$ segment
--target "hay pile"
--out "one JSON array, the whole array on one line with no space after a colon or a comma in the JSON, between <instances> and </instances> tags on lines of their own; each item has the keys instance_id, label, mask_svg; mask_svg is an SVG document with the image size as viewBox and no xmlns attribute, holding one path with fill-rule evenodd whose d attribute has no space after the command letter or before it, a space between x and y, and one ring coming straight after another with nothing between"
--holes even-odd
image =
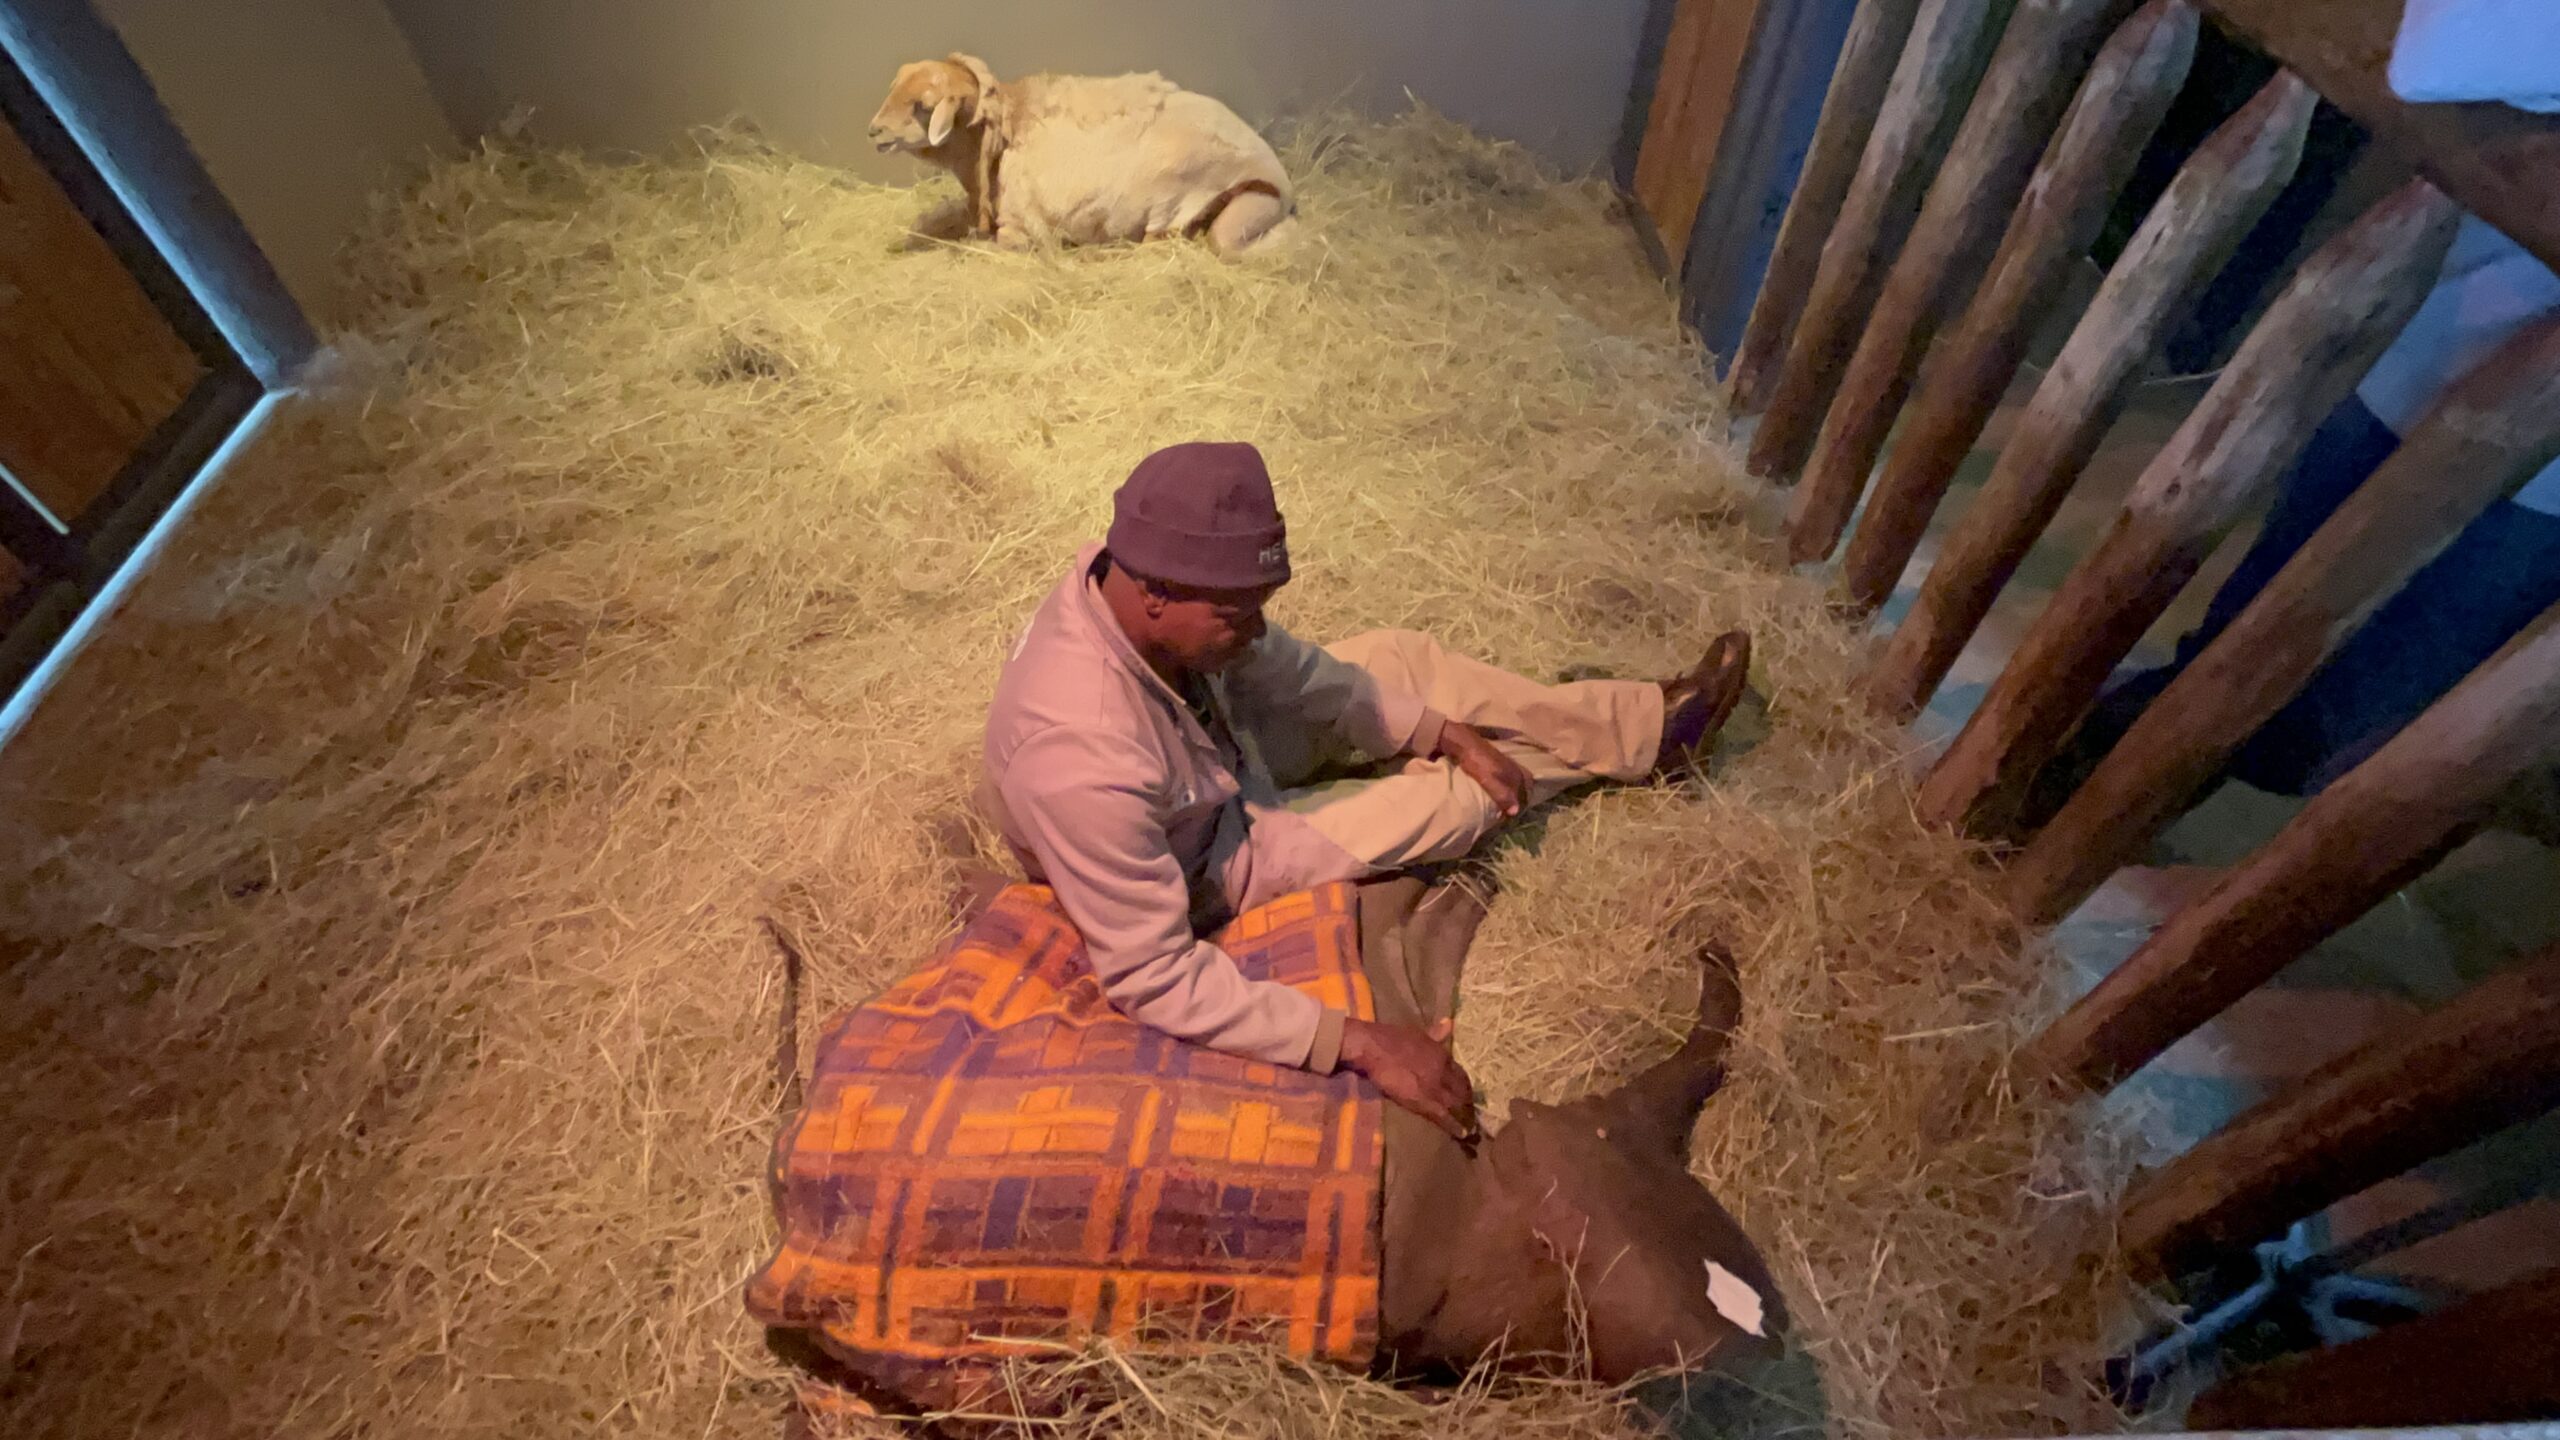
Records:
<instances>
[{"instance_id":1,"label":"hay pile","mask_svg":"<svg viewBox=\"0 0 2560 1440\"><path fill-rule=\"evenodd\" d=\"M928 836L965 799L982 705L1010 635L1148 447L1204 434L1258 440L1281 475L1302 572L1277 609L1302 634L1414 625L1523 671L1667 672L1726 624L1758 630L1771 702L1758 739L1703 793L1619 791L1568 809L1512 850L1467 996L1463 1054L1496 1098L1569 1094L1658 1055L1693 997L1686 941L1717 932L1740 953L1752 1006L1732 1085L1711 1109L1700 1164L1782 1273L1823 1391L1797 1422L1847 1436L1987 1433L2112 1420L2073 1385L2122 1289L2097 1259L2114 1161L2064 1117L2003 1100L1999 1061L2039 997L2038 967L1976 883L1968 855L1911 822L1895 745L1846 700L1853 642L1810 585L1766 565L1736 521L1715 396L1599 188L1558 183L1517 154L1420 116L1391 126L1309 125L1289 147L1305 203L1295 244L1239 266L1188 245L1015 257L914 239L919 192L861 186L728 136L686 161L616 166L501 150L443 168L385 216L360 268L372 311L336 382L251 455L0 767L7 876L0 1110L0 1428L13 1435L772 1435L785 1385L736 1301L764 1246L779 966L759 922L770 916L812 956L808 1021L883 984L935 939L945 869ZM1149 1375L1115 1423L1143 1432L1475 1436L1608 1431L1619 1405L1581 1386L1479 1387L1443 1404L1236 1356Z\"/></svg>"}]
</instances>

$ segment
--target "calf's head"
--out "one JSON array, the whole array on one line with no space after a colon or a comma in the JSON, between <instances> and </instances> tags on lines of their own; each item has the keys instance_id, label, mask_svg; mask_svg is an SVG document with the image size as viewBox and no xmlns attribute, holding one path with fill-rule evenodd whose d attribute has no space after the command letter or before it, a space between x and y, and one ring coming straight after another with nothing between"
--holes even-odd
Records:
<instances>
[{"instance_id":1,"label":"calf's head","mask_svg":"<svg viewBox=\"0 0 2560 1440\"><path fill-rule=\"evenodd\" d=\"M1698 1019L1680 1050L1614 1090L1557 1105L1520 1102L1487 1156L1505 1190L1526 1209L1534 1239L1569 1275L1594 1373L1616 1381L1652 1370L1719 1368L1745 1358L1765 1358L1778 1352L1787 1321L1773 1278L1749 1236L1688 1168L1691 1133L1706 1101L1720 1086L1741 1003L1734 961L1720 945L1705 951Z\"/></svg>"},{"instance_id":2,"label":"calf's head","mask_svg":"<svg viewBox=\"0 0 2560 1440\"><path fill-rule=\"evenodd\" d=\"M900 68L884 101L871 119L868 136L877 149L920 154L942 148L957 132L981 123L996 86L991 70L974 56L956 53L945 59L914 62Z\"/></svg>"},{"instance_id":3,"label":"calf's head","mask_svg":"<svg viewBox=\"0 0 2560 1440\"><path fill-rule=\"evenodd\" d=\"M1688 1169L1691 1132L1705 1102L1719 1086L1742 1002L1731 956L1720 945L1704 952L1702 996L1696 1022L1680 1050L1615 1089L1560 1104L1514 1103L1508 1123L1470 1156L1460 1157L1454 1142L1412 1159L1439 1167L1438 1233L1402 1237L1449 1253L1434 1290L1438 1300L1420 1334L1395 1338L1402 1357L1463 1369L1481 1354L1585 1354L1595 1377L1612 1384L1657 1371L1709 1372L1778 1356L1787 1321L1773 1277L1746 1233Z\"/></svg>"}]
</instances>

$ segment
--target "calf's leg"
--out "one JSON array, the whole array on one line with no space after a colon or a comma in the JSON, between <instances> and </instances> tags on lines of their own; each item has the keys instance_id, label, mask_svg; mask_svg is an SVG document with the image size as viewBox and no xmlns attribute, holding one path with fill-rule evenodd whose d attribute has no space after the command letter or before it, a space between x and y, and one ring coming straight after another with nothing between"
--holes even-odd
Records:
<instances>
[{"instance_id":1,"label":"calf's leg","mask_svg":"<svg viewBox=\"0 0 2560 1440\"><path fill-rule=\"evenodd\" d=\"M1521 1217L1485 1212L1488 1198L1474 1155L1435 1125L1391 1103L1383 1106L1382 1257L1380 1324L1382 1359L1395 1372L1464 1371L1505 1340L1514 1316L1562 1316L1563 1273L1505 1265L1480 1275L1474 1261L1518 1253ZM1363 884L1360 891L1362 955L1380 1023L1425 1027L1452 1014L1466 947L1485 911L1481 897L1452 885L1434 889L1417 877L1401 876ZM1468 1297L1459 1314L1449 1310L1452 1295ZM1560 1325L1546 1347L1562 1348Z\"/></svg>"},{"instance_id":2,"label":"calf's leg","mask_svg":"<svg viewBox=\"0 0 2560 1440\"><path fill-rule=\"evenodd\" d=\"M1685 1168L1692 1134L1705 1103L1723 1084L1731 1038L1741 1019L1742 1000L1736 963L1728 948L1712 941L1700 951L1701 992L1696 1020L1680 1049L1605 1096L1577 1102L1595 1108L1595 1122L1623 1147L1666 1154Z\"/></svg>"}]
</instances>

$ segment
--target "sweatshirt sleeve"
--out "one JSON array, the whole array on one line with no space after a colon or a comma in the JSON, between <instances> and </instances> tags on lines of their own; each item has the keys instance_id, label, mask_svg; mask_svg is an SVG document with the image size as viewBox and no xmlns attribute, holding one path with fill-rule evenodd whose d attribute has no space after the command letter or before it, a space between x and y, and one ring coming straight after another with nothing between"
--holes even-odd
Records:
<instances>
[{"instance_id":1,"label":"sweatshirt sleeve","mask_svg":"<svg viewBox=\"0 0 2560 1440\"><path fill-rule=\"evenodd\" d=\"M1059 727L1036 734L1016 751L1001 783L1002 799L1087 947L1089 959L1113 1003L1130 1017L1184 1040L1269 1063L1330 1070L1339 1050L1342 1019L1312 997L1285 985L1248 979L1224 950L1192 935L1186 882L1151 796L1129 777L1147 774L1146 760L1126 741L1109 734Z\"/></svg>"},{"instance_id":2,"label":"sweatshirt sleeve","mask_svg":"<svg viewBox=\"0 0 2560 1440\"><path fill-rule=\"evenodd\" d=\"M1229 685L1246 688L1273 713L1293 715L1309 726L1338 734L1362 754L1379 761L1403 754L1428 755L1436 748L1444 718L1415 694L1386 686L1368 672L1300 640L1274 624L1230 674Z\"/></svg>"}]
</instances>

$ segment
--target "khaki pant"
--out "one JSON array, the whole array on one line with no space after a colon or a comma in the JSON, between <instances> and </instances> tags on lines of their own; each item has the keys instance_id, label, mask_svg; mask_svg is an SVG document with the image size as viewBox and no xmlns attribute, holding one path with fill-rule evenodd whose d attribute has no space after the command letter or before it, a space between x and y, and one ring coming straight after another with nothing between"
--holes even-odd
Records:
<instances>
[{"instance_id":1,"label":"khaki pant","mask_svg":"<svg viewBox=\"0 0 2560 1440\"><path fill-rule=\"evenodd\" d=\"M1640 780L1654 767L1664 721L1663 692L1652 682L1601 680L1545 685L1448 651L1428 635L1407 631L1372 631L1326 647L1329 653L1376 676L1384 684L1420 695L1441 715L1480 730L1530 774L1532 805L1597 779ZM1374 873L1465 856L1504 822L1489 795L1448 761L1410 757L1346 772L1362 758L1344 753L1330 737L1296 734L1255 736L1287 808Z\"/></svg>"}]
</instances>

